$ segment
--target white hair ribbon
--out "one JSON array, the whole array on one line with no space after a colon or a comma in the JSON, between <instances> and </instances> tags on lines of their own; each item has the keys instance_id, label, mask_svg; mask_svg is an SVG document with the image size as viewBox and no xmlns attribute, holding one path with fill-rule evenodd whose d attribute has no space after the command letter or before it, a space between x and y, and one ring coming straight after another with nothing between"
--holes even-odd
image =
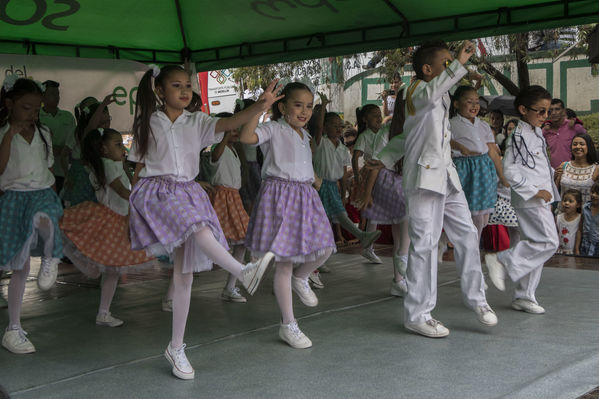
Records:
<instances>
[{"instance_id":1,"label":"white hair ribbon","mask_svg":"<svg viewBox=\"0 0 599 399\"><path fill-rule=\"evenodd\" d=\"M17 74L11 74L6 76L3 85L5 92L7 92L11 91L19 77Z\"/></svg>"},{"instance_id":2,"label":"white hair ribbon","mask_svg":"<svg viewBox=\"0 0 599 399\"><path fill-rule=\"evenodd\" d=\"M147 65L152 69L152 77L155 78L159 75L161 71L160 67L155 64L151 64Z\"/></svg>"}]
</instances>

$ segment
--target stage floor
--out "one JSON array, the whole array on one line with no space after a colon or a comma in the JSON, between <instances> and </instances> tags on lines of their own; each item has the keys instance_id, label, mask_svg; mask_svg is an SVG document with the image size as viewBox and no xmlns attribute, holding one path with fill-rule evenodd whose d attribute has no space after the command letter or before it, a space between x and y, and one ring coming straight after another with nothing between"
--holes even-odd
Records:
<instances>
[{"instance_id":1,"label":"stage floor","mask_svg":"<svg viewBox=\"0 0 599 399\"><path fill-rule=\"evenodd\" d=\"M333 273L321 274L326 289L316 291L321 304L315 308L304 307L294 296L296 316L303 331L313 340L313 348L302 350L292 349L278 339L278 310L272 291L272 270L248 304L223 303L219 296L227 275L221 270L196 275L186 336L187 356L196 370L195 381L181 381L172 376L163 352L170 339L171 314L161 312L161 298L166 291L168 274L163 270L129 275L127 284L119 285L112 310L126 325L113 329L94 325L99 296L98 281L84 279L72 267L61 266L58 285L47 293L38 292L34 277L27 285L22 324L38 351L32 355L15 355L0 349L0 383L16 398L185 398L190 397L305 398L577 398L599 386L599 264L596 259L555 256L545 269L537 297L548 312L540 317L510 310L510 295L490 288L486 294L500 321L494 329L481 326L473 313L462 305L454 264L449 259L440 268L438 301L434 315L452 331L448 338L434 340L409 333L402 327L402 299L389 296L392 268L389 248L380 249L384 265L364 264L358 250L349 248L333 256L328 263ZM7 309L0 309L0 326L8 323ZM5 298L8 281L5 277L0 288Z\"/></svg>"}]
</instances>

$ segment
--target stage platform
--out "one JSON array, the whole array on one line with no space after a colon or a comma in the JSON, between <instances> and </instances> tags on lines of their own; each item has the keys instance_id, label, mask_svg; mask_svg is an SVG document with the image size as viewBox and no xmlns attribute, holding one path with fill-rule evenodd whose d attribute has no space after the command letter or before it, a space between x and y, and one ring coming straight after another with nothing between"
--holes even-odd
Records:
<instances>
[{"instance_id":1,"label":"stage platform","mask_svg":"<svg viewBox=\"0 0 599 399\"><path fill-rule=\"evenodd\" d=\"M590 258L554 257L545 269L537 297L548 313L538 316L510 310L510 295L489 287L487 299L498 315L499 325L490 329L479 324L474 313L462 305L454 263L449 259L440 268L438 301L434 315L452 331L446 339L429 339L404 331L402 299L389 296L392 268L389 248L380 248L384 265L366 264L356 248L333 255L327 264L333 272L321 275L326 288L316 291L321 304L315 308L307 308L294 296L296 316L303 331L313 340L313 348L302 350L292 349L278 339L278 310L272 291L272 270L256 294L245 305L221 302L220 293L227 275L221 270L196 275L186 336L187 356L196 370L195 381L182 381L173 377L163 353L170 339L171 313L161 312L161 297L166 293L168 273L163 270L129 275L127 283L119 286L111 311L126 324L114 329L94 325L99 297L98 281L86 280L70 266L61 266L57 287L44 294L38 291L33 275L27 285L22 324L38 351L32 355L15 355L0 349L0 382L14 398L423 398L578 398L599 386L599 261ZM0 309L0 326L8 323L7 309ZM1 294L6 297L8 278L1 280Z\"/></svg>"}]
</instances>

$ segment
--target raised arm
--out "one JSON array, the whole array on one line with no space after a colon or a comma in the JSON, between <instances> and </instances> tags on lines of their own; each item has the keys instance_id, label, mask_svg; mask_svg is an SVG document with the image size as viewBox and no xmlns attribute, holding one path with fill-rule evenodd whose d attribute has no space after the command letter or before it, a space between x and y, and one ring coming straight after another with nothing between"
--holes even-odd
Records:
<instances>
[{"instance_id":1,"label":"raised arm","mask_svg":"<svg viewBox=\"0 0 599 399\"><path fill-rule=\"evenodd\" d=\"M251 123L256 118L256 127L259 116L270 108L273 103L284 97L285 96L277 96L277 87L276 87L278 80L272 81L259 98L258 101L249 107L227 118L222 118L217 121L215 131L220 132L232 130L236 129L243 125ZM256 144L257 140L253 143L242 141L247 144Z\"/></svg>"}]
</instances>

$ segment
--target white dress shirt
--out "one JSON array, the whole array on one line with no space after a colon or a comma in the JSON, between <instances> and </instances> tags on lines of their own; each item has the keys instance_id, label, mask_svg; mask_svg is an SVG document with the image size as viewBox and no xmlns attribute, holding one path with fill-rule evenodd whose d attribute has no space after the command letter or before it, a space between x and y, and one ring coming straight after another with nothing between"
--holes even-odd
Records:
<instances>
[{"instance_id":1,"label":"white dress shirt","mask_svg":"<svg viewBox=\"0 0 599 399\"><path fill-rule=\"evenodd\" d=\"M114 190L110 186L111 183L118 179L124 187L130 190L131 186L129 179L123 167L122 161L116 161L106 158L102 158L106 180L106 184L104 187L100 187L96 178L92 171L89 176L92 186L95 190L96 197L99 202L119 214L124 216L128 215L129 209L129 201L123 198Z\"/></svg>"},{"instance_id":2,"label":"white dress shirt","mask_svg":"<svg viewBox=\"0 0 599 399\"><path fill-rule=\"evenodd\" d=\"M446 195L448 179L456 189L461 190L461 184L451 157L451 150L450 146L451 134L448 113L450 106L449 89L457 83L468 71L455 59L443 72L428 82L418 80L411 85L406 92L406 96L413 88L411 100L415 110L415 115L410 115L406 101L404 130L405 140L405 155L403 165L403 187L406 194L417 189L424 189ZM414 89L412 85L419 84Z\"/></svg>"},{"instance_id":3,"label":"white dress shirt","mask_svg":"<svg viewBox=\"0 0 599 399\"><path fill-rule=\"evenodd\" d=\"M358 150L363 152L365 160L371 160L376 153L383 149L388 142L390 124L386 124L381 126L380 130L376 133L369 129L367 129L360 134L359 134L354 147L354 151Z\"/></svg>"},{"instance_id":4,"label":"white dress shirt","mask_svg":"<svg viewBox=\"0 0 599 399\"><path fill-rule=\"evenodd\" d=\"M258 143L264 156L264 160L262 168L262 178L275 177L295 181L312 183L314 180L314 172L312 164L312 154L310 144L310 136L308 132L302 128L303 140L295 130L284 121L281 117L278 121L271 121L258 125L255 131L258 137Z\"/></svg>"},{"instance_id":5,"label":"white dress shirt","mask_svg":"<svg viewBox=\"0 0 599 399\"><path fill-rule=\"evenodd\" d=\"M12 138L9 159L4 171L0 176L0 190L3 191L11 190L16 191L31 191L45 189L50 187L54 184L55 179L49 169L53 165L54 161L52 149L52 140L50 131L43 125L41 130L36 127L33 138L30 144L18 133ZM0 142L1 142L11 126L8 123L0 129ZM47 151L44 142L41 137L42 134L47 144Z\"/></svg>"},{"instance_id":6,"label":"white dress shirt","mask_svg":"<svg viewBox=\"0 0 599 399\"><path fill-rule=\"evenodd\" d=\"M459 114L450 119L451 133L452 140L453 140L464 146L469 150L480 154L484 154L488 153L488 144L494 144L495 142L492 131L489 125L485 122L476 117L475 116L474 123ZM453 154L458 157L465 156L458 150L453 149Z\"/></svg>"},{"instance_id":7,"label":"white dress shirt","mask_svg":"<svg viewBox=\"0 0 599 399\"><path fill-rule=\"evenodd\" d=\"M547 205L551 202L560 200L559 192L553 180L553 170L547 156L547 146L541 128L534 128L529 124L520 120L512 134L508 137L503 162L504 175L511 187L511 203L513 208L527 208ZM547 203L542 199L534 196L541 190L547 190L552 196L551 201Z\"/></svg>"},{"instance_id":8,"label":"white dress shirt","mask_svg":"<svg viewBox=\"0 0 599 399\"><path fill-rule=\"evenodd\" d=\"M342 178L344 174L344 168L347 166L351 166L351 156L349 150L340 140L336 147L328 137L322 137L320 143L316 148L314 156L314 170L318 176L325 180L336 181Z\"/></svg>"},{"instance_id":9,"label":"white dress shirt","mask_svg":"<svg viewBox=\"0 0 599 399\"><path fill-rule=\"evenodd\" d=\"M152 132L148 140L148 150L143 158L137 153L137 144L133 141L128 160L146 164L138 176L142 177L149 177L164 176L180 182L193 181L199 173L200 155L201 149L221 141L224 134L215 132L217 122L219 118L212 117L202 112L191 113L185 110L173 123L163 111L156 111L151 115L150 124Z\"/></svg>"},{"instance_id":10,"label":"white dress shirt","mask_svg":"<svg viewBox=\"0 0 599 399\"><path fill-rule=\"evenodd\" d=\"M238 155L234 149L232 149L225 145L224 150L217 162L212 162L212 158L210 154L210 167L212 170L210 181L211 185L218 185L239 190L241 187L242 182L241 173L241 163ZM213 152L215 147L211 148Z\"/></svg>"}]
</instances>

